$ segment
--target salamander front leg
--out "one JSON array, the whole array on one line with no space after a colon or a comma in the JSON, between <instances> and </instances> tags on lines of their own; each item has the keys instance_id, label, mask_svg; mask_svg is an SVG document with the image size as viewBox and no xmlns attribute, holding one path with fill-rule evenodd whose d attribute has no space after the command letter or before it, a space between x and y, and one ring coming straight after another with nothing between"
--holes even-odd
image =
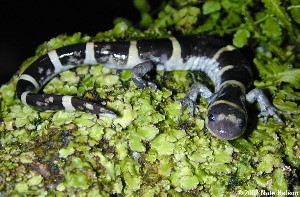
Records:
<instances>
[{"instance_id":1,"label":"salamander front leg","mask_svg":"<svg viewBox=\"0 0 300 197\"><path fill-rule=\"evenodd\" d=\"M153 63L150 61L145 61L147 62L143 62L137 65L132 68L132 72L131 77L134 82L139 88L143 88L146 86L153 88L153 89L157 89L157 85L155 83L148 81L147 81L144 79L143 78L147 73L151 71L154 67Z\"/></svg>"},{"instance_id":2,"label":"salamander front leg","mask_svg":"<svg viewBox=\"0 0 300 197\"><path fill-rule=\"evenodd\" d=\"M195 108L196 98L197 100L198 95L202 95L200 96L207 98L205 99L209 99L211 98L213 94L207 87L202 84L198 83L194 83L191 87L190 89L186 95L183 99L179 99L179 100L182 104L181 112L183 112L188 106L190 111L191 116L193 116Z\"/></svg>"},{"instance_id":3,"label":"salamander front leg","mask_svg":"<svg viewBox=\"0 0 300 197\"><path fill-rule=\"evenodd\" d=\"M253 102L257 101L260 107L261 112L259 113L258 117L263 117L264 121L264 123L266 123L269 117L272 116L280 122L280 123L284 123L281 118L276 114L279 113L283 113L283 112L277 109L270 103L268 99L265 95L262 90L256 88L252 90L246 95L246 100L250 103L255 103Z\"/></svg>"}]
</instances>

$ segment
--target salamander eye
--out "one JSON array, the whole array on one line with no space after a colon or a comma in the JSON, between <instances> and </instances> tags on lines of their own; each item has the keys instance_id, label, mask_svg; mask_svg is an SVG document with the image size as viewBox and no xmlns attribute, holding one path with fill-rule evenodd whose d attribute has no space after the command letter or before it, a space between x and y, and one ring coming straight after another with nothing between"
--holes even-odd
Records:
<instances>
[{"instance_id":1,"label":"salamander eye","mask_svg":"<svg viewBox=\"0 0 300 197\"><path fill-rule=\"evenodd\" d=\"M215 122L216 120L215 116L211 113L210 115L209 113L208 120L211 122Z\"/></svg>"}]
</instances>

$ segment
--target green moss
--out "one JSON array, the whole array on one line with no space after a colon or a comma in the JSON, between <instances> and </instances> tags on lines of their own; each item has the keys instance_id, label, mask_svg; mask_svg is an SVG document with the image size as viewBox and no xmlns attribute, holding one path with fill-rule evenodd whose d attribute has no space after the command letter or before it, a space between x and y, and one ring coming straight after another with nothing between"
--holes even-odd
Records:
<instances>
[{"instance_id":1,"label":"green moss","mask_svg":"<svg viewBox=\"0 0 300 197\"><path fill-rule=\"evenodd\" d=\"M66 148L64 148L59 151L60 157L65 158L66 158L71 155L75 152L75 150L72 143Z\"/></svg>"},{"instance_id":2,"label":"green moss","mask_svg":"<svg viewBox=\"0 0 300 197\"><path fill-rule=\"evenodd\" d=\"M96 140L98 143L101 140L104 133L104 129L101 125L97 124L93 125L89 130L89 133L88 133L91 139Z\"/></svg>"},{"instance_id":3,"label":"green moss","mask_svg":"<svg viewBox=\"0 0 300 197\"><path fill-rule=\"evenodd\" d=\"M232 161L232 157L233 149L230 147L228 147L228 148L224 150L225 149L216 149L214 152L215 157L215 161L218 163L230 163Z\"/></svg>"},{"instance_id":4,"label":"green moss","mask_svg":"<svg viewBox=\"0 0 300 197\"><path fill-rule=\"evenodd\" d=\"M127 158L126 158L122 161L121 166L122 164L122 172L124 176L124 180L126 183L126 192L130 192L129 193L137 190L140 189L141 183L142 183L142 179L140 175L140 172L139 165L136 165L135 161L131 159Z\"/></svg>"},{"instance_id":5,"label":"green moss","mask_svg":"<svg viewBox=\"0 0 300 197\"><path fill-rule=\"evenodd\" d=\"M272 186L272 191L276 192L279 191L287 191L288 189L288 182L285 177L285 174L284 169L277 168L273 173L272 179L273 183Z\"/></svg>"},{"instance_id":6,"label":"green moss","mask_svg":"<svg viewBox=\"0 0 300 197\"><path fill-rule=\"evenodd\" d=\"M160 161L160 163L158 167L158 172L161 176L165 176L166 177L170 176L173 166L173 164L170 157L163 157Z\"/></svg>"},{"instance_id":7,"label":"green moss","mask_svg":"<svg viewBox=\"0 0 300 197\"><path fill-rule=\"evenodd\" d=\"M29 186L33 186L38 185L42 182L43 178L41 175L38 175L34 176L27 181L27 183Z\"/></svg>"},{"instance_id":8,"label":"green moss","mask_svg":"<svg viewBox=\"0 0 300 197\"><path fill-rule=\"evenodd\" d=\"M203 6L203 14L206 15L220 10L221 9L221 5L220 2L216 1L208 1L204 3Z\"/></svg>"},{"instance_id":9,"label":"green moss","mask_svg":"<svg viewBox=\"0 0 300 197\"><path fill-rule=\"evenodd\" d=\"M69 71L66 71L62 73L61 72L60 79L63 82L67 82L74 85L77 85L79 81L79 77L75 74L77 73L67 70Z\"/></svg>"},{"instance_id":10,"label":"green moss","mask_svg":"<svg viewBox=\"0 0 300 197\"><path fill-rule=\"evenodd\" d=\"M66 186L69 187L79 188L86 189L89 187L88 179L87 175L82 172L73 172L71 173L67 173L65 179L66 177Z\"/></svg>"},{"instance_id":11,"label":"green moss","mask_svg":"<svg viewBox=\"0 0 300 197\"><path fill-rule=\"evenodd\" d=\"M19 193L24 194L28 192L29 191L29 187L27 183L17 183L15 187L15 190Z\"/></svg>"},{"instance_id":12,"label":"green moss","mask_svg":"<svg viewBox=\"0 0 300 197\"><path fill-rule=\"evenodd\" d=\"M94 152L93 155L99 159L101 160L99 161L101 165L105 168L107 174L111 177L115 177L115 169L116 171L114 163L108 159L100 152Z\"/></svg>"},{"instance_id":13,"label":"green moss","mask_svg":"<svg viewBox=\"0 0 300 197\"><path fill-rule=\"evenodd\" d=\"M1 98L2 103L4 101L8 103L9 104L13 102L15 94L14 89L14 85L12 84L7 84L9 85L5 85L1 86L1 94L2 100Z\"/></svg>"},{"instance_id":14,"label":"green moss","mask_svg":"<svg viewBox=\"0 0 300 197\"><path fill-rule=\"evenodd\" d=\"M103 78L100 78L96 80L96 84L100 86L100 87L103 86L111 86L115 84L119 83L119 77L115 75L107 75Z\"/></svg>"},{"instance_id":15,"label":"green moss","mask_svg":"<svg viewBox=\"0 0 300 197\"><path fill-rule=\"evenodd\" d=\"M169 155L173 154L175 146L176 145L167 139L169 137L165 134L160 134L152 141L151 142L151 147L157 151L158 155Z\"/></svg>"},{"instance_id":16,"label":"green moss","mask_svg":"<svg viewBox=\"0 0 300 197\"><path fill-rule=\"evenodd\" d=\"M129 139L129 145L131 150L134 151L141 152L145 152L146 150L146 149L144 145L142 142L141 138L136 136L131 136Z\"/></svg>"},{"instance_id":17,"label":"green moss","mask_svg":"<svg viewBox=\"0 0 300 197\"><path fill-rule=\"evenodd\" d=\"M136 132L139 137L143 140L148 141L152 140L159 132L158 128L149 125L149 126L138 127Z\"/></svg>"}]
</instances>

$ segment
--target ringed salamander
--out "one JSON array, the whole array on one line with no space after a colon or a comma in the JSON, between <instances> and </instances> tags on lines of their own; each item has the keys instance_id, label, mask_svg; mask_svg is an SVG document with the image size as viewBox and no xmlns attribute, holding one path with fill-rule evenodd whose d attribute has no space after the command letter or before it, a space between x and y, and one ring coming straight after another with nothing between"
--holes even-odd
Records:
<instances>
[{"instance_id":1,"label":"ringed salamander","mask_svg":"<svg viewBox=\"0 0 300 197\"><path fill-rule=\"evenodd\" d=\"M198 70L203 72L211 79L214 84L214 92L211 92L207 87L202 84L198 83L193 84L184 98L179 101L182 103L182 110L189 107L191 115L193 113L198 95L205 97L209 104L207 115L205 121L207 129L215 136L221 139L231 140L237 138L245 131L248 117L245 105L246 101L250 103L257 101L260 106L261 111L258 117L264 117L265 123L270 115L282 122L277 113L279 110L272 106L263 92L259 89L254 89L245 94L252 82L252 72L249 64L244 56L232 46L219 39L207 36L185 36L181 37L175 37L124 42L91 42L66 46L49 52L39 58L23 72L18 81L16 88L18 98L25 104L29 105L38 110L44 111L65 110L70 111L79 110L113 118L117 116L115 113L96 103L72 96L60 95L50 95L37 92L51 79L59 73L68 69L79 66L88 64L92 65L102 63L106 68L121 69L132 69L131 78L140 89L146 86L156 89L157 87L155 83L142 79L146 74L153 69L170 71L175 70Z\"/></svg>"}]
</instances>

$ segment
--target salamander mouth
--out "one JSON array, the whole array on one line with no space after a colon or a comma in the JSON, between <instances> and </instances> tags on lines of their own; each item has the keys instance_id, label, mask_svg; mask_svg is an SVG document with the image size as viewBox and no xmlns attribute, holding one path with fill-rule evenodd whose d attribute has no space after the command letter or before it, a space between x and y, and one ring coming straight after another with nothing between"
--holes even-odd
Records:
<instances>
[{"instance_id":1,"label":"salamander mouth","mask_svg":"<svg viewBox=\"0 0 300 197\"><path fill-rule=\"evenodd\" d=\"M206 126L207 126L208 130L215 136L219 138L227 140L231 140L235 139L239 137L244 133L245 129L238 126L237 126L238 124L229 120L225 119L217 122L208 122Z\"/></svg>"}]
</instances>

